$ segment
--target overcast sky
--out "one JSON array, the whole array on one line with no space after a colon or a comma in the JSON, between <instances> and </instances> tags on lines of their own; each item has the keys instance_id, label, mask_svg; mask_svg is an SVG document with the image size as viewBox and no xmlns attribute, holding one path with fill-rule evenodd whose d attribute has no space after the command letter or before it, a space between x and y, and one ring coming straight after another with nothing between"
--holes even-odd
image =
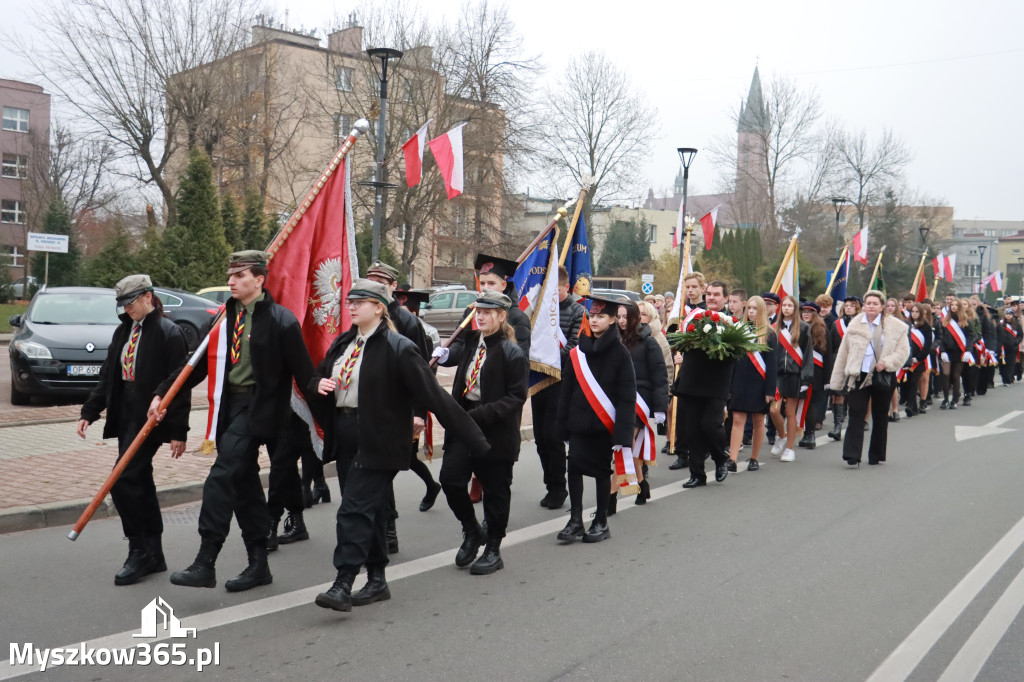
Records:
<instances>
[{"instance_id":1,"label":"overcast sky","mask_svg":"<svg viewBox=\"0 0 1024 682\"><path fill-rule=\"evenodd\" d=\"M756 62L766 83L774 72L794 78L801 87L817 89L826 115L839 118L848 129L864 129L874 138L887 126L906 142L915 157L908 169L908 185L955 208L958 219L1024 220L1024 120L1024 3L1017 0L957 2L950 0L864 0L854 3L796 1L768 2L606 2L575 3L534 0L510 1L510 13L525 38L527 51L540 56L548 79L556 79L572 55L591 49L602 49L632 77L661 115L661 129L647 172L648 182L657 192L670 187L679 166L676 146L703 148L715 137L734 134L730 113L746 94ZM321 27L355 7L345 0L303 0L292 5L278 0L279 20L288 8L290 27ZM3 0L5 28L44 39L33 27L33 3ZM698 153L690 169L691 194L716 189L707 154ZM30 77L27 66L8 50L0 49L0 77ZM462 0L432 0L422 3L430 17L455 16Z\"/></svg>"}]
</instances>

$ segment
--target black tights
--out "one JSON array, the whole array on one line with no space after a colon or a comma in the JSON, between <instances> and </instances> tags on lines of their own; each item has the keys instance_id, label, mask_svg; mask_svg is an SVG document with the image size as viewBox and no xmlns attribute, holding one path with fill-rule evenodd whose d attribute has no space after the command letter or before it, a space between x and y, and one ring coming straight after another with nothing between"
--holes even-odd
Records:
<instances>
[{"instance_id":1,"label":"black tights","mask_svg":"<svg viewBox=\"0 0 1024 682\"><path fill-rule=\"evenodd\" d=\"M568 472L568 488L571 510L578 514L582 513L583 501L583 474L572 470L571 465ZM595 517L598 522L606 524L609 499L610 495L608 491L608 476L594 477L595 483L597 511Z\"/></svg>"}]
</instances>

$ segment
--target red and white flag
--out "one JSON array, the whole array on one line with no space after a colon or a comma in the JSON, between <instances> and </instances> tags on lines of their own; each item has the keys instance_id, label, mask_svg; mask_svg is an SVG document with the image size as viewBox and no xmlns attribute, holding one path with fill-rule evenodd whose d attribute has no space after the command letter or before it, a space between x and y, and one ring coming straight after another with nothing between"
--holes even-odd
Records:
<instances>
[{"instance_id":1,"label":"red and white flag","mask_svg":"<svg viewBox=\"0 0 1024 682\"><path fill-rule=\"evenodd\" d=\"M705 244L705 250L712 249L712 244L719 206L716 206L709 212L700 218L700 222L702 227Z\"/></svg>"},{"instance_id":2,"label":"red and white flag","mask_svg":"<svg viewBox=\"0 0 1024 682\"><path fill-rule=\"evenodd\" d=\"M419 184L422 178L423 155L427 144L428 127L433 119L429 119L402 147L405 160L406 177L408 188Z\"/></svg>"},{"instance_id":3,"label":"red and white flag","mask_svg":"<svg viewBox=\"0 0 1024 682\"><path fill-rule=\"evenodd\" d=\"M685 207L683 202L681 202L677 217L676 225L672 237L672 248L678 248L683 242L683 233L685 225Z\"/></svg>"},{"instance_id":4,"label":"red and white flag","mask_svg":"<svg viewBox=\"0 0 1024 682\"><path fill-rule=\"evenodd\" d=\"M956 259L956 255L955 253L945 259L944 277L947 281L952 282L954 278Z\"/></svg>"},{"instance_id":5,"label":"red and white flag","mask_svg":"<svg viewBox=\"0 0 1024 682\"><path fill-rule=\"evenodd\" d=\"M982 290L986 286L990 286L993 292L997 292L1003 290L1003 281L1001 271L996 271L988 276L982 281L981 286Z\"/></svg>"},{"instance_id":6,"label":"red and white flag","mask_svg":"<svg viewBox=\"0 0 1024 682\"><path fill-rule=\"evenodd\" d=\"M429 141L429 146L441 172L449 200L461 194L464 190L464 170L462 129L466 124L462 123L441 136Z\"/></svg>"},{"instance_id":7,"label":"red and white flag","mask_svg":"<svg viewBox=\"0 0 1024 682\"><path fill-rule=\"evenodd\" d=\"M799 298L798 246L795 242L780 267L781 276L777 287L775 293L782 298L789 295Z\"/></svg>"},{"instance_id":8,"label":"red and white flag","mask_svg":"<svg viewBox=\"0 0 1024 682\"><path fill-rule=\"evenodd\" d=\"M351 318L343 302L354 278L358 276L350 191L350 165L335 158L321 175L306 199L292 215L268 250L272 259L268 264L269 275L266 288L277 303L289 309L298 319L306 345L314 365L321 362L335 337L351 325ZM310 427L311 440L318 453L322 452L322 442L308 407L294 386L291 407Z\"/></svg>"},{"instance_id":9,"label":"red and white flag","mask_svg":"<svg viewBox=\"0 0 1024 682\"><path fill-rule=\"evenodd\" d=\"M946 267L946 259L941 252L938 256L933 259L933 267L935 279L945 279L946 277L945 271Z\"/></svg>"},{"instance_id":10,"label":"red and white flag","mask_svg":"<svg viewBox=\"0 0 1024 682\"><path fill-rule=\"evenodd\" d=\"M868 237L869 229L866 225L854 236L853 243L853 257L856 262L860 262L864 265L868 265Z\"/></svg>"}]
</instances>

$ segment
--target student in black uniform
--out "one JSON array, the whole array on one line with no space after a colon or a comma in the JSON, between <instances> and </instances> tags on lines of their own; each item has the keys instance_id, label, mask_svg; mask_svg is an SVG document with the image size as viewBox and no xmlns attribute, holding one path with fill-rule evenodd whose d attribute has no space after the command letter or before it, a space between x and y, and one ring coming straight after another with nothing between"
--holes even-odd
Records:
<instances>
[{"instance_id":1,"label":"student in black uniform","mask_svg":"<svg viewBox=\"0 0 1024 682\"><path fill-rule=\"evenodd\" d=\"M947 310L944 316L941 334L941 351L940 358L942 369L942 382L944 398L939 409L957 409L961 394L962 375L965 365L963 359L968 349L972 348L975 340L971 335L969 320L966 313L966 302L962 306L959 299L953 298L947 305Z\"/></svg>"},{"instance_id":2,"label":"student in black uniform","mask_svg":"<svg viewBox=\"0 0 1024 682\"><path fill-rule=\"evenodd\" d=\"M858 296L849 296L843 301L842 314L828 329L828 355L826 359L825 376L830 377L834 366L835 358L850 321L860 312L862 301ZM842 427L846 416L847 408L845 404L846 390L832 387L830 391L833 407L833 429L827 434L831 439L838 441L842 439Z\"/></svg>"},{"instance_id":3,"label":"student in black uniform","mask_svg":"<svg viewBox=\"0 0 1024 682\"><path fill-rule=\"evenodd\" d=\"M808 397L810 403L805 419L804 435L797 445L802 448L815 449L816 445L815 433L818 425L824 419L826 407L825 387L827 383L825 371L825 356L828 351L827 338L827 331L820 307L816 302L807 301L801 305L801 318L809 325L813 358L813 374Z\"/></svg>"},{"instance_id":4,"label":"student in black uniform","mask_svg":"<svg viewBox=\"0 0 1024 682\"><path fill-rule=\"evenodd\" d=\"M317 606L342 611L391 598L384 571L388 561L386 526L391 510L388 498L394 476L409 467L409 444L412 440L414 408L428 408L448 430L456 432L474 455L484 454L491 449L478 426L441 387L413 343L391 328L387 310L392 300L386 286L367 279L356 279L348 293L346 303L352 319L352 327L335 340L307 386L316 392L318 406L334 416L325 422L325 445L337 453L339 461L350 461L337 516L337 545L333 556L337 575L331 588L314 599ZM351 591L354 578L365 564L368 580L363 589L353 595Z\"/></svg>"},{"instance_id":5,"label":"student in black uniform","mask_svg":"<svg viewBox=\"0 0 1024 682\"><path fill-rule=\"evenodd\" d=\"M1020 325L1015 316L1012 307L1006 306L1004 310L1004 316L998 327L998 334L1001 352L999 368L1003 387L1012 385L1014 378L1014 367L1022 335Z\"/></svg>"},{"instance_id":6,"label":"student in black uniform","mask_svg":"<svg viewBox=\"0 0 1024 682\"><path fill-rule=\"evenodd\" d=\"M915 303L910 310L910 320L911 326L909 332L910 348L911 354L907 362L907 370L905 381L900 384L900 389L905 404L906 416L910 418L922 413L918 402L918 398L921 376L925 373L932 348L932 323L930 307L920 303Z\"/></svg>"},{"instance_id":7,"label":"student in black uniform","mask_svg":"<svg viewBox=\"0 0 1024 682\"><path fill-rule=\"evenodd\" d=\"M590 301L589 323L592 335L581 336L579 344L572 352L562 380L563 386L559 400L558 417L562 440L569 443L568 468L568 487L570 503L570 521L557 536L558 541L569 543L581 538L587 543L600 542L610 537L607 519L609 498L608 481L612 471L613 452L620 449L624 458L631 458L635 420L636 384L632 361L628 351L621 343L615 317L621 301L607 298L588 297ZM584 534L583 515L583 476L595 478L596 510L594 521Z\"/></svg>"},{"instance_id":8,"label":"student in black uniform","mask_svg":"<svg viewBox=\"0 0 1024 682\"><path fill-rule=\"evenodd\" d=\"M299 387L306 387L314 369L294 313L276 303L263 286L267 276L268 253L252 250L233 253L230 257L227 279L233 296L227 302L223 332L230 350L215 371L225 378L217 418L216 441L217 455L204 485L199 521L201 545L195 561L189 567L170 576L172 584L193 587L215 587L215 562L231 527L232 515L238 521L248 556L249 565L239 576L224 583L227 591L242 591L273 582L267 559L267 541L272 521L259 475L258 450L265 443L273 460L280 448L287 448L293 379ZM209 376L209 362L199 362L181 390L186 393ZM158 387L149 412L156 417L160 400L177 376L177 372Z\"/></svg>"},{"instance_id":9,"label":"student in black uniform","mask_svg":"<svg viewBox=\"0 0 1024 682\"><path fill-rule=\"evenodd\" d=\"M799 301L793 296L786 296L779 307L775 328L779 343L776 353L778 390L781 400L775 402L771 408L771 416L780 437L772 447L771 453L776 456L781 455L781 461L790 462L795 460L794 446L798 429L797 403L804 397L813 380L813 348L809 325L801 320L799 314ZM784 417L782 411L783 403L785 407Z\"/></svg>"},{"instance_id":10,"label":"student in black uniform","mask_svg":"<svg viewBox=\"0 0 1024 682\"><path fill-rule=\"evenodd\" d=\"M769 346L769 350L749 353L738 360L733 376L729 402L729 410L733 418L731 431L729 472L737 471L737 460L749 414L752 424L752 448L746 471L757 471L759 467L759 453L765 437L765 417L776 390L777 363L775 359L776 336L768 321L764 299L759 296L753 296L747 301L745 319L757 334L757 343Z\"/></svg>"},{"instance_id":11,"label":"student in black uniform","mask_svg":"<svg viewBox=\"0 0 1024 682\"><path fill-rule=\"evenodd\" d=\"M187 344L181 329L166 317L160 300L153 292L152 282L147 274L127 276L115 285L116 304L124 309L120 326L115 330L95 388L83 406L76 433L85 439L87 429L106 410L107 416L103 431L103 438L118 438L118 462L146 422L148 400L160 382L174 375L187 358ZM153 476L152 459L161 445L169 441L171 458L178 459L184 451L188 428L189 402L188 392L182 391L173 400L166 419L149 434L111 490L111 496L120 518L124 534L129 542L128 558L115 577L115 585L134 584L149 574L167 570L161 543L163 524Z\"/></svg>"},{"instance_id":12,"label":"student in black uniform","mask_svg":"<svg viewBox=\"0 0 1024 682\"><path fill-rule=\"evenodd\" d=\"M514 333L507 323L508 311L512 306L511 298L493 291L485 291L476 299L475 318L479 329L466 331L462 351L451 353L445 365L458 365L451 394L455 400L480 426L492 447L484 456L474 456L458 434L446 433L445 449L440 478L449 506L462 525L463 542L454 561L458 567L470 566L471 574L486 575L503 568L500 546L508 524L513 466L519 456L521 412L527 397L528 362L514 341ZM477 520L467 487L474 473L482 486L486 536ZM474 564L480 545L487 545L483 554Z\"/></svg>"}]
</instances>

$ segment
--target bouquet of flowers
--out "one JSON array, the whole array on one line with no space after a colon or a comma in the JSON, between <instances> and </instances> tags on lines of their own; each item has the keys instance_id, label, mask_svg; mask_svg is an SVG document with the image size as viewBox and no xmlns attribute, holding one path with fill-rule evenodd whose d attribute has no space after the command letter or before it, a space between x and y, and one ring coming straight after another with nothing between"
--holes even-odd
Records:
<instances>
[{"instance_id":1,"label":"bouquet of flowers","mask_svg":"<svg viewBox=\"0 0 1024 682\"><path fill-rule=\"evenodd\" d=\"M737 320L727 314L702 310L694 315L687 323L684 331L668 334L667 339L672 349L684 352L698 350L703 352L710 358L716 360L732 360L750 352L768 350L768 346L758 343L756 330L745 322Z\"/></svg>"}]
</instances>

